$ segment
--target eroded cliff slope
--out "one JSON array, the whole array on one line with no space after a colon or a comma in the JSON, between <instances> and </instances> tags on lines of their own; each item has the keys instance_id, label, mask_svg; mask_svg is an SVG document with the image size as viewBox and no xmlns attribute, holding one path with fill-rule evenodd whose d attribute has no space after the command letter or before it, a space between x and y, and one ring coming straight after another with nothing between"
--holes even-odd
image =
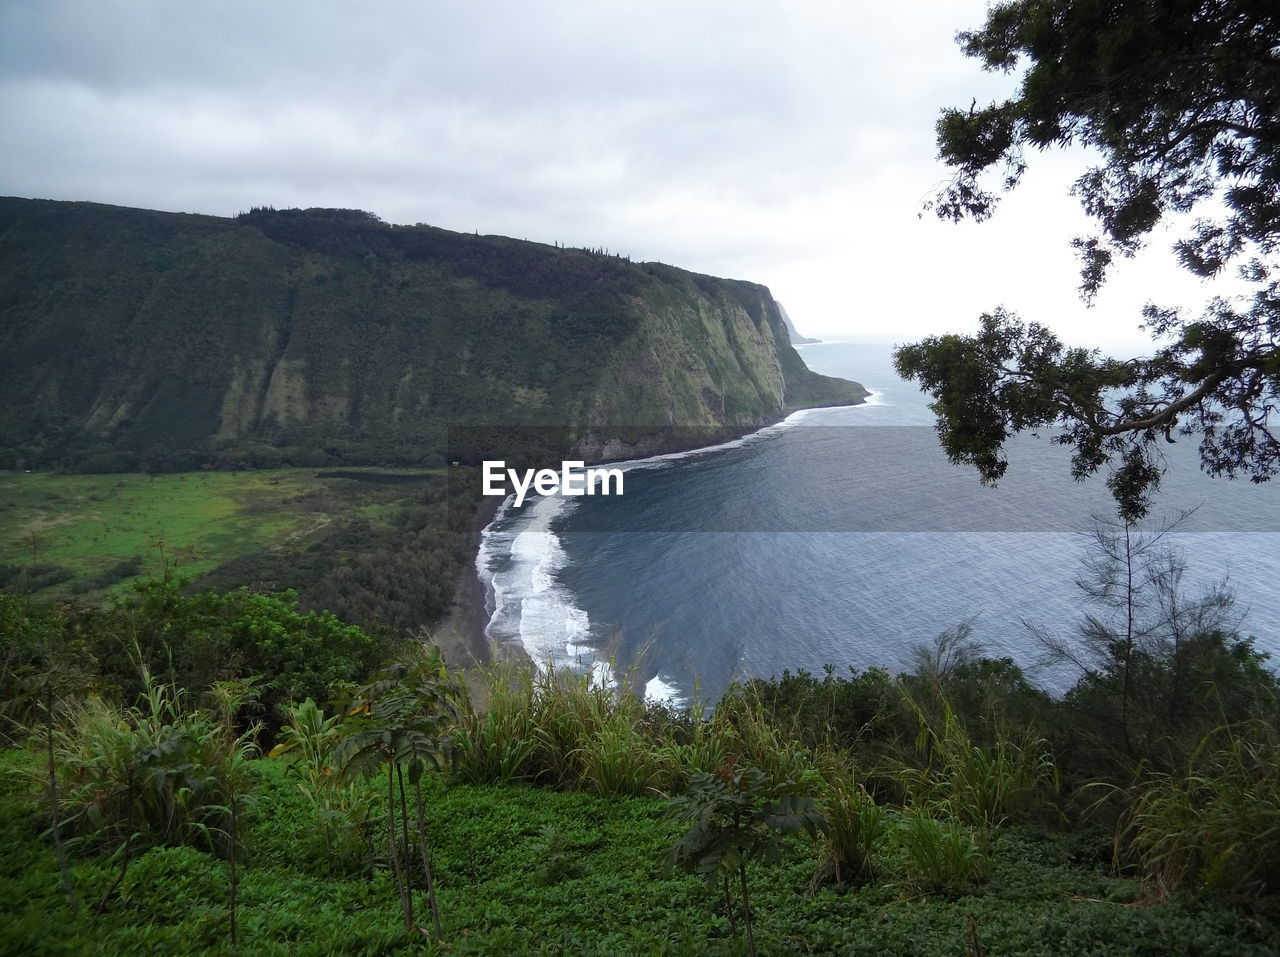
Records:
<instances>
[{"instance_id":1,"label":"eroded cliff slope","mask_svg":"<svg viewBox=\"0 0 1280 957\"><path fill-rule=\"evenodd\" d=\"M430 464L473 453L514 426L536 426L592 458L616 453L624 446L657 450L751 429L798 407L860 401L860 385L810 373L791 346L778 306L764 287L591 252L420 226L391 226L366 213L348 210L259 210L231 219L72 203L2 198L0 205L0 467L65 467L97 470L178 469L207 466L347 463Z\"/></svg>"}]
</instances>

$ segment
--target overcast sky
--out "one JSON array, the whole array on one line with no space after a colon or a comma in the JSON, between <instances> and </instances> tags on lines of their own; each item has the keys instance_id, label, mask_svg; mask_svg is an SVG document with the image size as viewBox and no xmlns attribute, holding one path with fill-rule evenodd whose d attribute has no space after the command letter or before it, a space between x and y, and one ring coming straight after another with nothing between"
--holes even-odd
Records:
<instances>
[{"instance_id":1,"label":"overcast sky","mask_svg":"<svg viewBox=\"0 0 1280 957\"><path fill-rule=\"evenodd\" d=\"M983 22L982 0L907 0L892 4L842 0L729 0L400 2L99 0L0 0L0 194L232 215L256 205L359 207L388 220L607 249L712 274L766 283L804 333L824 335L882 335L902 342L932 332L972 329L979 312L1001 304L1054 327L1071 343L1089 345L1135 340L1143 301L1198 305L1210 291L1174 267L1162 234L1147 254L1122 266L1092 310L1079 304L1069 239L1088 227L1067 191L1083 157L1036 155L1024 184L989 223L955 226L918 213L947 174L935 157L933 125L941 106L986 102L1013 89L1013 79L984 73L956 49L954 34Z\"/></svg>"}]
</instances>

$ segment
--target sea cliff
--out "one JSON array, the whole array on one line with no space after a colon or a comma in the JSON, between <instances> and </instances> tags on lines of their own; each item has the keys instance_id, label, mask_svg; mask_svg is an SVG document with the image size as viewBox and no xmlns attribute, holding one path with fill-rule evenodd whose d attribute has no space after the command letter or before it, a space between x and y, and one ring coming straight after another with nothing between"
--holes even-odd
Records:
<instances>
[{"instance_id":1,"label":"sea cliff","mask_svg":"<svg viewBox=\"0 0 1280 957\"><path fill-rule=\"evenodd\" d=\"M232 219L98 205L0 198L0 467L115 471L348 464L428 465L473 458L508 440L514 426L543 430L548 446L599 460L691 447L755 429L796 408L861 401L861 385L810 373L791 345L784 316L767 288L586 250L382 222L370 213L350 210L255 210Z\"/></svg>"}]
</instances>

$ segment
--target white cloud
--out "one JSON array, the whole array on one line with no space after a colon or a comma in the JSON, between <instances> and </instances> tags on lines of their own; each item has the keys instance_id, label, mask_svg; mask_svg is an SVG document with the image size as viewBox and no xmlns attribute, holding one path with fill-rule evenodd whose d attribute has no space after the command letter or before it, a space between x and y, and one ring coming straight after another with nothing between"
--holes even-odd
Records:
<instances>
[{"instance_id":1,"label":"white cloud","mask_svg":"<svg viewBox=\"0 0 1280 957\"><path fill-rule=\"evenodd\" d=\"M1158 255L1124 266L1092 312L1080 307L1068 239L1085 226L1066 190L1077 158L1035 157L1027 184L990 223L957 227L918 217L921 204L945 176L934 155L932 127L940 107L1001 96L1012 81L985 73L955 49L953 32L982 22L985 3L942 0L885 5L820 0L608 3L599 0L349 3L290 0L180 4L160 0L15 0L0 9L0 193L230 215L257 204L364 207L389 220L607 248L698 270L768 283L806 333L878 332L901 339L972 324L977 313L1000 303L1061 326L1066 337L1086 341L1132 336L1141 303L1151 289L1193 300L1204 291Z\"/></svg>"}]
</instances>

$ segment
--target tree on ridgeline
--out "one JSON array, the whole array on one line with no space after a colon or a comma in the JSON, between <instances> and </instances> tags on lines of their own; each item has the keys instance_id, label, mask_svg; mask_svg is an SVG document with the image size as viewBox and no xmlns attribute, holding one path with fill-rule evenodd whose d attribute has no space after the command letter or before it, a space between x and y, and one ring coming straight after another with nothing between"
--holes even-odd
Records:
<instances>
[{"instance_id":1,"label":"tree on ridgeline","mask_svg":"<svg viewBox=\"0 0 1280 957\"><path fill-rule=\"evenodd\" d=\"M1072 241L1081 259L1082 295L1090 302L1117 257L1131 257L1169 214L1197 213L1200 217L1174 247L1183 268L1207 278L1234 264L1253 292L1237 301L1215 300L1201 316L1189 320L1176 309L1149 303L1143 315L1156 347L1149 357L1119 360L1065 345L1048 328L998 309L982 316L977 334L936 336L896 351L897 370L932 394L941 443L953 463L973 465L987 484L1001 479L1007 467L1003 444L1016 432L1060 426L1059 441L1073 448L1072 473L1078 478L1109 468L1108 484L1126 521L1144 517L1162 473L1160 444L1179 435L1198 435L1202 467L1211 474L1265 481L1280 471L1280 446L1271 417L1280 395L1280 278L1276 273L1280 234L1280 7L1270 0L1193 0L1173 3L1148 0L1016 0L993 6L982 29L958 35L962 50L992 71L1023 71L1019 92L1003 102L944 110L936 126L940 155L955 174L931 205L941 219L982 221L992 215L1000 194L1016 188L1027 166L1026 150L1083 145L1099 157L1072 188L1099 231Z\"/></svg>"}]
</instances>

